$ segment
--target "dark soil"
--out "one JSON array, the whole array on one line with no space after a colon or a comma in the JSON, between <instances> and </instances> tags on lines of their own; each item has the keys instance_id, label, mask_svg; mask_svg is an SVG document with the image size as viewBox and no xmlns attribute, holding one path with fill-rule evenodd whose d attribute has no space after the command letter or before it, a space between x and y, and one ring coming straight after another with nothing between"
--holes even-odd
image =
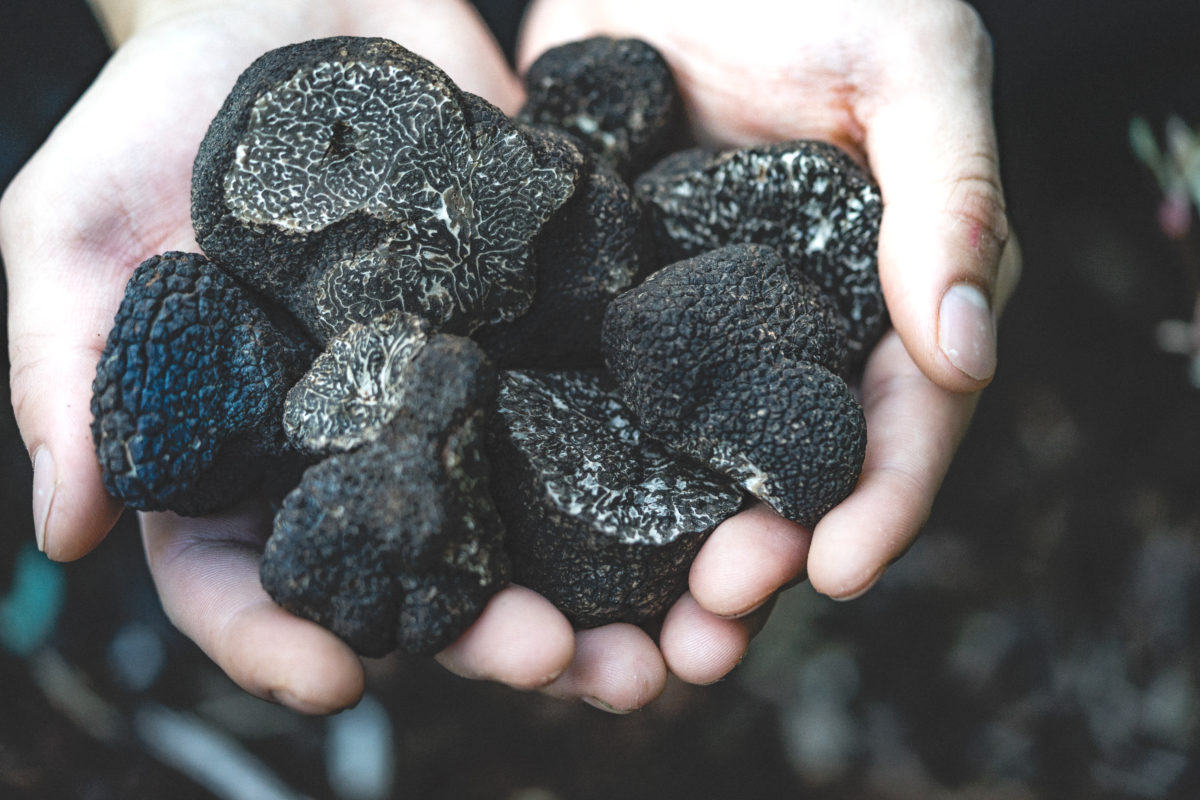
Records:
<instances>
[{"instance_id":1,"label":"dark soil","mask_svg":"<svg viewBox=\"0 0 1200 800\"><path fill-rule=\"evenodd\" d=\"M166 708L221 730L299 796L355 797L330 785L326 747L340 735L339 719L369 728L365 711L382 707L392 744L392 796L427 798L854 798L1184 798L1200 796L1200 486L1200 391L1188 382L1186 359L1159 351L1154 330L1161 319L1189 319L1194 297L1184 255L1156 228L1157 189L1128 151L1129 118L1140 113L1159 131L1169 113L1200 123L1200 64L1193 47L1200 13L1172 0L1016 3L977 2L994 35L998 65L997 109L1010 211L1027 259L1022 284L1002 323L1000 373L985 395L923 537L870 594L852 603L834 604L802 585L785 594L745 662L723 683L703 689L674 684L648 710L626 717L454 678L428 661L372 661L369 702L332 721L301 718L247 698L161 617L130 517L90 558L61 567L66 604L46 640L29 654L0 653L0 796L20 798L241 797L227 788L213 794L165 763L145 721ZM0 185L29 153L105 55L78 2L46 1L3 11L0 54L14 79L0 85ZM10 417L0 421L0 597L12 588L17 552L31 540L28 463ZM52 32L75 43L69 55L38 48ZM53 79L53 88L32 88L32 74ZM128 667L162 662L139 678Z\"/></svg>"}]
</instances>

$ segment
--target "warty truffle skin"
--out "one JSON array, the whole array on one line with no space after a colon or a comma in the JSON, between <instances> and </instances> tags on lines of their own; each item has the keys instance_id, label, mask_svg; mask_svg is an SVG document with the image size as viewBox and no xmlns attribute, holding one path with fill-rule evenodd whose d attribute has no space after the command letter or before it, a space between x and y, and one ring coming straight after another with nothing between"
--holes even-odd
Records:
<instances>
[{"instance_id":1,"label":"warty truffle skin","mask_svg":"<svg viewBox=\"0 0 1200 800\"><path fill-rule=\"evenodd\" d=\"M418 354L407 374L406 404L378 437L353 450L332 455L306 471L300 485L284 499L259 567L263 587L279 605L336 633L361 655L378 656L397 648L409 655L429 655L447 646L475 620L491 596L510 581L510 564L503 547L504 527L491 501L491 472L484 448L485 420L496 394L496 374L480 349L467 339L446 335L433 338Z\"/></svg>"},{"instance_id":2,"label":"warty truffle skin","mask_svg":"<svg viewBox=\"0 0 1200 800\"><path fill-rule=\"evenodd\" d=\"M882 199L876 184L845 152L830 144L814 141L793 141L727 151L695 149L673 153L636 179L635 191L647 206L661 264L666 264L732 244L753 243L774 246L797 274L816 284L834 300L847 323L848 368L859 368L889 324L877 267L878 230L882 216Z\"/></svg>"},{"instance_id":3,"label":"warty truffle skin","mask_svg":"<svg viewBox=\"0 0 1200 800\"><path fill-rule=\"evenodd\" d=\"M230 507L253 490L265 473L296 457L287 445L280 421L286 390L304 373L315 354L310 343L282 312L270 309L199 254L169 252L144 261L131 276L97 369L92 398L92 433L107 492L133 508L146 511L171 510L184 515L202 515Z\"/></svg>"},{"instance_id":4,"label":"warty truffle skin","mask_svg":"<svg viewBox=\"0 0 1200 800\"><path fill-rule=\"evenodd\" d=\"M543 223L572 194L581 157L564 135L554 147L533 140L482 99L462 91L436 66L389 40L335 36L276 49L257 59L239 78L201 143L193 170L192 216L198 242L210 258L240 279L288 307L315 338L323 342L355 322L364 322L392 308L417 313L449 332L466 333L479 325L513 318L529 307L534 280L528 247Z\"/></svg>"},{"instance_id":5,"label":"warty truffle skin","mask_svg":"<svg viewBox=\"0 0 1200 800\"><path fill-rule=\"evenodd\" d=\"M600 36L559 45L544 52L529 68L524 78L527 100L517 119L559 127L584 141L597 156L609 162L623 178L630 179L682 141L685 125L683 106L671 69L658 51L643 40Z\"/></svg>"},{"instance_id":6,"label":"warty truffle skin","mask_svg":"<svg viewBox=\"0 0 1200 800\"><path fill-rule=\"evenodd\" d=\"M606 361L623 397L646 433L729 478L791 520L810 527L854 489L865 455L866 429L862 409L842 378L833 371L844 353L838 317L818 289L793 277L775 250L759 245L735 245L665 267L609 305L603 332Z\"/></svg>"},{"instance_id":7,"label":"warty truffle skin","mask_svg":"<svg viewBox=\"0 0 1200 800\"><path fill-rule=\"evenodd\" d=\"M597 372L506 372L503 376L497 412L490 427L489 448L495 466L495 500L508 530L507 545L513 560L514 581L548 597L576 626L585 628L615 622L645 623L659 616L685 591L690 564L712 528L741 508L742 496L729 482L689 460L679 458L640 432L631 414Z\"/></svg>"}]
</instances>

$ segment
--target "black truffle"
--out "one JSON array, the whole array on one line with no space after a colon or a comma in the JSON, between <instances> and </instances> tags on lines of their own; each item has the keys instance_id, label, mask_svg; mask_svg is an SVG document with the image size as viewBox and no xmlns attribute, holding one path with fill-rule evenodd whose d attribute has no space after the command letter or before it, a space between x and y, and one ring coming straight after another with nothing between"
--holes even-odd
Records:
<instances>
[{"instance_id":1,"label":"black truffle","mask_svg":"<svg viewBox=\"0 0 1200 800\"><path fill-rule=\"evenodd\" d=\"M625 179L631 178L682 140L685 120L682 101L669 66L655 48L642 40L599 37L568 43L545 51L530 67L524 79L527 101L517 117L524 121L551 125L564 129L586 143L600 157L610 162Z\"/></svg>"},{"instance_id":2,"label":"black truffle","mask_svg":"<svg viewBox=\"0 0 1200 800\"><path fill-rule=\"evenodd\" d=\"M391 41L337 36L285 47L264 54L242 74L202 141L193 170L192 213L198 242L213 261L292 310L313 335L323 342L355 322L364 322L392 308L416 313L452 332L466 332L481 324L514 318L528 308L534 286L528 246L544 222L572 193L581 159L564 137L550 147L541 137L536 142L483 100L460 91L439 68Z\"/></svg>"},{"instance_id":3,"label":"black truffle","mask_svg":"<svg viewBox=\"0 0 1200 800\"><path fill-rule=\"evenodd\" d=\"M280 468L295 454L288 448L280 420L285 394L313 359L312 346L294 324L247 292L200 255L172 252L148 259L132 274L102 355L93 386L92 433L107 492L133 508L147 511L168 509L185 515L200 515L227 508L254 490L265 473Z\"/></svg>"},{"instance_id":4,"label":"black truffle","mask_svg":"<svg viewBox=\"0 0 1200 800\"><path fill-rule=\"evenodd\" d=\"M259 568L265 589L280 605L333 631L363 655L378 656L396 648L410 654L431 654L451 643L474 621L490 597L509 581L509 560L503 549L503 526L490 500L490 469L484 451L485 416L496 395L496 373L477 346L461 337L439 336L421 349L407 372L405 405L379 437L352 451L336 454L307 470L300 485L285 498Z\"/></svg>"},{"instance_id":5,"label":"black truffle","mask_svg":"<svg viewBox=\"0 0 1200 800\"><path fill-rule=\"evenodd\" d=\"M661 263L670 263L731 244L754 243L774 246L787 260L794 272L813 282L833 298L847 321L848 367L859 366L889 324L877 268L877 243L883 204L877 186L843 151L831 145L813 141L795 141L730 151L690 150L670 155L636 180L635 191L648 205Z\"/></svg>"},{"instance_id":6,"label":"black truffle","mask_svg":"<svg viewBox=\"0 0 1200 800\"><path fill-rule=\"evenodd\" d=\"M645 432L730 478L788 518L810 526L852 491L860 474L866 442L864 413L843 380L832 371L841 361L843 342L838 316L819 290L793 276L775 250L759 245L735 245L668 266L610 304L603 329L606 360L623 396Z\"/></svg>"},{"instance_id":7,"label":"black truffle","mask_svg":"<svg viewBox=\"0 0 1200 800\"><path fill-rule=\"evenodd\" d=\"M480 329L473 335L499 367L517 369L578 369L603 367L600 334L605 307L616 296L635 285L653 266L653 245L641 206L636 201L629 186L605 162L593 162L571 199L545 225L535 241L534 253L537 266L537 291L529 310L519 318Z\"/></svg>"},{"instance_id":8,"label":"black truffle","mask_svg":"<svg viewBox=\"0 0 1200 800\"><path fill-rule=\"evenodd\" d=\"M740 509L741 495L727 481L696 464L677 457L641 433L628 410L595 373L505 373L503 377L498 406L489 439L495 472L496 502L507 527L515 581L548 597L579 628L619 621L642 623L659 615L685 590L689 565L711 529Z\"/></svg>"}]
</instances>

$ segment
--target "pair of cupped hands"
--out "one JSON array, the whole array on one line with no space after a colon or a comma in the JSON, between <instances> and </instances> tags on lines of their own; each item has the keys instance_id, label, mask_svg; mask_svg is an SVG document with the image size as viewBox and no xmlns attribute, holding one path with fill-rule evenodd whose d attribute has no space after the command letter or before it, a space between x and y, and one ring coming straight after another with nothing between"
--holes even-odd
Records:
<instances>
[{"instance_id":1,"label":"pair of cupped hands","mask_svg":"<svg viewBox=\"0 0 1200 800\"><path fill-rule=\"evenodd\" d=\"M727 520L714 531L692 566L688 591L666 614L656 639L639 627L620 623L577 632L545 598L515 584L496 594L471 628L435 658L453 673L590 702L613 712L640 708L660 694L670 673L689 683L719 681L742 659L779 591L803 579L830 598L849 599L866 592L918 535L982 390L996 371L996 318L1018 280L1020 257L1006 219L991 112L991 43L975 12L957 0L741 0L736 3L659 0L535 0L524 19L517 61L521 69L550 46L599 34L640 37L659 48L674 71L698 140L725 147L809 137L838 143L872 171L885 201L878 264L893 325L873 352L859 386L870 437L861 481L853 493L809 531L758 505ZM142 259L167 250L196 250L188 211L191 168L198 144L237 75L264 51L289 43L334 34L390 37L441 66L459 85L514 113L522 103L522 86L474 9L459 0L139 0L95 3L120 46L103 71L11 185L0 205L0 246L8 278L12 400L34 467L34 515L38 544L53 560L74 560L98 545L122 510L103 490L89 430L90 385L127 278ZM277 607L259 585L258 557L272 522L265 507L252 504L206 519L143 513L141 524L149 567L169 618L243 688L305 712L330 712L357 702L365 684L361 660L334 635Z\"/></svg>"}]
</instances>

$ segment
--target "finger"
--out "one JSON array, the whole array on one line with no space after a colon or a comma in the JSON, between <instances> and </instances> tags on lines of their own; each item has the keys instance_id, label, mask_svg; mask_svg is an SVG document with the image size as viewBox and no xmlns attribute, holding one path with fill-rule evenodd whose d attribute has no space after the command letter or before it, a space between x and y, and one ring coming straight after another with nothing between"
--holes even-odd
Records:
<instances>
[{"instance_id":1,"label":"finger","mask_svg":"<svg viewBox=\"0 0 1200 800\"><path fill-rule=\"evenodd\" d=\"M670 671L684 681L692 684L707 685L718 681L730 672L744 656L753 633L758 631L758 621L754 616L738 619L717 616L704 609L689 593L685 593L669 610L663 622L659 643L663 656Z\"/></svg>"},{"instance_id":2,"label":"finger","mask_svg":"<svg viewBox=\"0 0 1200 800\"><path fill-rule=\"evenodd\" d=\"M545 686L563 674L574 658L575 636L569 622L547 599L526 588L514 585L503 589L490 599L479 618L460 638L436 656L436 660L451 672L466 678L497 681L519 689L533 689Z\"/></svg>"},{"instance_id":3,"label":"finger","mask_svg":"<svg viewBox=\"0 0 1200 800\"><path fill-rule=\"evenodd\" d=\"M566 698L580 698L601 709L615 713L627 713L642 707L660 695L666 683L667 669L658 648L646 632L631 624L615 623L577 633L575 639L575 655L569 667L542 691L552 696Z\"/></svg>"},{"instance_id":4,"label":"finger","mask_svg":"<svg viewBox=\"0 0 1200 800\"><path fill-rule=\"evenodd\" d=\"M721 523L713 532L694 561L689 576L689 589L696 602L711 614L726 617L740 617L759 607L781 588L795 580L805 569L811 536L809 531L781 517L764 504L758 504Z\"/></svg>"},{"instance_id":5,"label":"finger","mask_svg":"<svg viewBox=\"0 0 1200 800\"><path fill-rule=\"evenodd\" d=\"M1009 235L991 106L992 57L989 39L975 12L960 2L931 3L919 22L906 27L908 34L886 40L877 63L889 65L861 105L867 155L883 196L884 208L879 241L879 271L892 322L918 367L938 385L956 392L976 391L991 380L996 368L997 273Z\"/></svg>"},{"instance_id":6,"label":"finger","mask_svg":"<svg viewBox=\"0 0 1200 800\"><path fill-rule=\"evenodd\" d=\"M815 528L807 563L808 580L816 590L838 599L849 599L869 590L891 561L899 557L919 533L976 404L977 396L953 392L933 384L913 362L894 331L886 336L870 357L863 382L863 402L867 423L867 447L862 476L853 493L824 517Z\"/></svg>"},{"instance_id":7,"label":"finger","mask_svg":"<svg viewBox=\"0 0 1200 800\"><path fill-rule=\"evenodd\" d=\"M305 713L330 713L354 704L362 694L364 677L360 660L346 644L318 624L296 617L276 605L261 587L257 563L262 542L254 534L269 527L270 517L258 507L207 518L183 518L170 514L142 514L142 528L150 570L166 614L185 636L193 640L229 677L249 692Z\"/></svg>"}]
</instances>

